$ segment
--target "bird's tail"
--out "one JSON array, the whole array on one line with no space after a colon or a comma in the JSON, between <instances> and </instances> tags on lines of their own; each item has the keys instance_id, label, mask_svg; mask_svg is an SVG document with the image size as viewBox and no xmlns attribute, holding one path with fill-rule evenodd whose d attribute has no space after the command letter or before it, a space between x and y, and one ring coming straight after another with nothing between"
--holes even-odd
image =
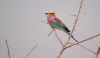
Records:
<instances>
[{"instance_id":1,"label":"bird's tail","mask_svg":"<svg viewBox=\"0 0 100 58\"><path fill-rule=\"evenodd\" d=\"M73 39L77 42L80 42L77 40L72 36L71 35L72 39Z\"/></svg>"},{"instance_id":2,"label":"bird's tail","mask_svg":"<svg viewBox=\"0 0 100 58\"><path fill-rule=\"evenodd\" d=\"M74 38L72 34L71 37L74 41L79 42L79 41ZM69 36L70 36L70 32L66 32Z\"/></svg>"}]
</instances>

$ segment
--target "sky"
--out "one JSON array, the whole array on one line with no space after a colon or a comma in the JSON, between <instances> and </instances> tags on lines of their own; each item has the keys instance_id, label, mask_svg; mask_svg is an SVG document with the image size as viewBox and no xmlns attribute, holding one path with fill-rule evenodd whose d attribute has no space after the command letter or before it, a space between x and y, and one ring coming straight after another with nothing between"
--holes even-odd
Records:
<instances>
[{"instance_id":1,"label":"sky","mask_svg":"<svg viewBox=\"0 0 100 58\"><path fill-rule=\"evenodd\" d=\"M44 13L50 10L54 11L55 12L57 17L64 22L67 27L71 30L72 30L73 24L75 20L75 17L71 16L74 15L77 13L80 3L80 0L0 0L0 58L8 58L7 51L7 49L5 39L9 40L8 41L8 44L10 48L11 58L25 58L29 51L36 45L38 45L36 49L27 57L30 58L56 58L59 53L61 49L61 46L56 37L54 33L52 33L48 38L48 35L52 29L51 28L49 25L42 22L40 21L42 20L46 22L47 22L46 16ZM82 8L77 25L75 30L73 34L77 40L81 41L82 40L100 33L100 10L99 3L100 5L100 0L84 0L84 2ZM79 46L74 46L64 51L63 56L62 54L61 58L95 58L95 55L92 53L86 50ZM90 40L86 42L82 43L82 45L94 51L98 50L97 49L100 45L100 36L92 40ZM67 41L68 35L66 35L63 31L57 30L57 33L60 38L64 44ZM71 42L74 42L72 39Z\"/></svg>"}]
</instances>

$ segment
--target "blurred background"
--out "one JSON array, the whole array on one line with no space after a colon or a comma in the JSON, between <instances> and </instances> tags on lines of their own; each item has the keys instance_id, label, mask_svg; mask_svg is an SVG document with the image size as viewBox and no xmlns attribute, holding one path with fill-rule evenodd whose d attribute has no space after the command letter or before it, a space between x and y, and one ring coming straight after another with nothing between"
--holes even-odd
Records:
<instances>
[{"instance_id":1,"label":"blurred background","mask_svg":"<svg viewBox=\"0 0 100 58\"><path fill-rule=\"evenodd\" d=\"M36 49L27 57L30 58L56 58L58 54L60 51L61 46L56 37L54 33L52 33L48 38L48 35L52 29L51 29L49 25L42 22L40 20L47 22L46 16L47 15L43 14L49 10L51 10L55 12L58 18L60 18L67 26L71 31L72 29L72 27L75 20L75 17L71 15L73 15L77 14L78 9L80 4L80 0L0 0L0 58L8 58L7 49L5 39L9 40L8 41L8 44L10 48L11 58L25 58L27 54L36 44L38 45ZM100 6L100 0L84 0L82 8L77 25L75 30L73 34L77 40L81 41L82 40L100 33L100 9L99 4ZM95 55L92 53L86 50L81 47L76 45L66 50L62 56L62 58L95 58ZM92 40L90 40L86 42L82 43L82 45L94 51L96 51L98 47L99 45L100 47L100 36ZM67 36L64 32L57 30L57 33L64 44L67 41L68 35ZM70 41L74 42L73 40Z\"/></svg>"}]
</instances>

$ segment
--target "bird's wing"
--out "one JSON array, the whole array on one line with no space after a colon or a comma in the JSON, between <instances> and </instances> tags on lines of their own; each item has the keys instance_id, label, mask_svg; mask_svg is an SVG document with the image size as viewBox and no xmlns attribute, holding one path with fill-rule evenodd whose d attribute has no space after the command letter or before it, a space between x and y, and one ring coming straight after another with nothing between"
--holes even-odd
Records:
<instances>
[{"instance_id":1,"label":"bird's wing","mask_svg":"<svg viewBox=\"0 0 100 58\"><path fill-rule=\"evenodd\" d=\"M70 32L70 31L66 26L60 19L56 18L55 17L56 22L60 23L60 24L62 27L63 28L68 32Z\"/></svg>"}]
</instances>

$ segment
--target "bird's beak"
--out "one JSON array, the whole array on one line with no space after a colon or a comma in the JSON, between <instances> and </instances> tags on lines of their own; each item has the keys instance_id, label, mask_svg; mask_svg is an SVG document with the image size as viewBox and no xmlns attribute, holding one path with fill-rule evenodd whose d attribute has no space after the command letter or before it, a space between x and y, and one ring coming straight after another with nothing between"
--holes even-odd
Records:
<instances>
[{"instance_id":1,"label":"bird's beak","mask_svg":"<svg viewBox=\"0 0 100 58\"><path fill-rule=\"evenodd\" d=\"M47 15L49 13L43 13Z\"/></svg>"}]
</instances>

